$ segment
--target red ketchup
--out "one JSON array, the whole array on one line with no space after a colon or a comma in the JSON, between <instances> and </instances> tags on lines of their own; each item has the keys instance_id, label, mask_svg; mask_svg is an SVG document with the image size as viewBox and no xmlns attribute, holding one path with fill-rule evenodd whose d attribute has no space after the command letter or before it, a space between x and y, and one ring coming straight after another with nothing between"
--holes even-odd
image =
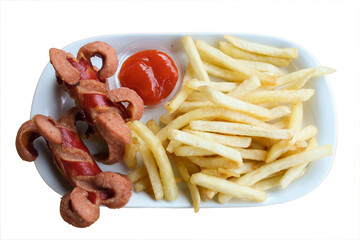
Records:
<instances>
[{"instance_id":1,"label":"red ketchup","mask_svg":"<svg viewBox=\"0 0 360 240\"><path fill-rule=\"evenodd\" d=\"M166 53L156 50L145 50L134 54L124 61L118 75L119 80L122 87L126 87L134 90L143 100L145 105L154 105L158 103L162 100L168 97L173 90L177 82L179 75L178 70L174 62Z\"/></svg>"}]
</instances>

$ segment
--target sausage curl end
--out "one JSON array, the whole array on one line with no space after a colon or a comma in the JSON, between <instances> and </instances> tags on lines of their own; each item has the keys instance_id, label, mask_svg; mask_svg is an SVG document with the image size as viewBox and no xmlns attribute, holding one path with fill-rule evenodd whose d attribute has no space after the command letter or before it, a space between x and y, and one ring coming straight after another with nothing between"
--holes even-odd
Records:
<instances>
[{"instance_id":1,"label":"sausage curl end","mask_svg":"<svg viewBox=\"0 0 360 240\"><path fill-rule=\"evenodd\" d=\"M60 205L60 213L63 219L68 223L76 227L83 228L87 227L93 224L99 218L100 214L99 204L90 202L88 198L88 192L80 187L75 187L73 190L68 192L62 197Z\"/></svg>"},{"instance_id":2,"label":"sausage curl end","mask_svg":"<svg viewBox=\"0 0 360 240\"><path fill-rule=\"evenodd\" d=\"M109 100L115 103L124 102L128 102L129 104L127 108L127 112L130 117L129 119L125 119L125 121L140 120L143 114L144 110L144 103L141 97L133 90L125 87L121 87L110 91L108 95Z\"/></svg>"},{"instance_id":3,"label":"sausage curl end","mask_svg":"<svg viewBox=\"0 0 360 240\"><path fill-rule=\"evenodd\" d=\"M93 181L96 186L110 191L114 194L111 198L105 200L100 203L110 208L120 208L127 204L131 196L132 183L128 177L124 175L118 173L110 172L101 172L94 177Z\"/></svg>"},{"instance_id":4,"label":"sausage curl end","mask_svg":"<svg viewBox=\"0 0 360 240\"><path fill-rule=\"evenodd\" d=\"M49 49L50 61L54 67L58 75L60 76L61 80L65 82L70 85L74 85L78 83L81 77L80 73L76 68L72 66L68 59L74 59L73 55L62 50L54 48Z\"/></svg>"},{"instance_id":5,"label":"sausage curl end","mask_svg":"<svg viewBox=\"0 0 360 240\"><path fill-rule=\"evenodd\" d=\"M77 58L79 59L82 55L86 58L88 62L91 62L90 59L95 56L99 56L103 59L103 64L101 68L97 73L98 77L102 78L106 78L110 77L115 74L116 71L119 63L118 60L116 50L108 44L104 42L99 41L95 41L87 44L80 48L78 52Z\"/></svg>"}]
</instances>

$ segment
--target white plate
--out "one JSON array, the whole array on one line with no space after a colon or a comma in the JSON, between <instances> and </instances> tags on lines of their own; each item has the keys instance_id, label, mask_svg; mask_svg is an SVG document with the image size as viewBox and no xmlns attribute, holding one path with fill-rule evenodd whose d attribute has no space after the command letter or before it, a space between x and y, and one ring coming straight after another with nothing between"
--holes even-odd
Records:
<instances>
[{"instance_id":1,"label":"white plate","mask_svg":"<svg viewBox=\"0 0 360 240\"><path fill-rule=\"evenodd\" d=\"M318 128L318 145L331 144L336 148L336 142L337 128L335 110L332 93L326 77L317 77L309 82L307 87L316 89L316 94L304 104L304 125L313 124ZM182 46L181 39L186 34L131 34L127 35L114 35L94 37L75 42L62 49L76 56L78 49L85 44L94 41L105 41L114 47L118 53L124 53L131 46L167 49L170 54L177 59L181 72L188 63ZM214 201L202 202L200 207L229 207L260 206L281 203L298 198L315 189L323 180L330 170L334 156L330 156L309 164L308 169L303 176L284 190L276 189L267 192L267 200L259 203L238 200L234 199L223 206ZM55 71L50 63L45 68L38 83L34 96L31 115L42 114L51 116L56 120L69 108L73 106L73 102L57 84L55 77ZM37 140L35 146L39 151L39 155L35 162L37 169L44 180L53 190L62 195L70 188L54 165L52 158L45 145L43 140ZM286 40L267 36L243 34L232 34L248 40L280 47L297 47L299 56L286 69L290 71L319 65L311 54L301 46ZM163 200L156 201L145 193L133 193L131 200L125 207L191 207L190 197L184 184L179 184L179 196L177 200L170 202ZM146 108L142 119L143 123L152 118L156 120L167 111L161 106L154 108ZM191 34L194 39L201 39L215 46L224 34ZM110 166L99 163L100 168L105 171L112 171L124 173L130 172L122 162ZM92 153L98 152L99 146L90 141L85 141ZM112 86L118 86L115 75L110 81ZM94 65L98 64L95 58Z\"/></svg>"}]
</instances>

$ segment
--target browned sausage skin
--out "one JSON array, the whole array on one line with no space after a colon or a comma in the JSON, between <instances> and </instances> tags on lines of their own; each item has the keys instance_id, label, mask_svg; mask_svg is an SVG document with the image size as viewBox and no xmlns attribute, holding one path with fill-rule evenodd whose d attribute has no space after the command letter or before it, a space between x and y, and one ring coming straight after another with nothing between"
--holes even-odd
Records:
<instances>
[{"instance_id":1,"label":"browned sausage skin","mask_svg":"<svg viewBox=\"0 0 360 240\"><path fill-rule=\"evenodd\" d=\"M60 211L61 215L65 221L77 227L85 227L89 226L97 220L99 216L99 207L101 204L112 208L119 208L125 205L129 200L131 196L132 185L128 177L117 173L109 172L102 172L92 157L90 153L78 135L75 123L78 112L76 108L69 109L56 123L52 118L41 115L36 115L30 120L24 123L19 129L16 140L16 147L21 158L27 161L34 161L37 156L36 150L32 145L33 141L40 136L44 137L55 161L55 163L61 173L74 188L63 196L60 206Z\"/></svg>"},{"instance_id":2,"label":"browned sausage skin","mask_svg":"<svg viewBox=\"0 0 360 240\"><path fill-rule=\"evenodd\" d=\"M76 105L82 112L83 119L105 140L108 146L109 152L97 154L95 157L100 161L106 164L111 164L121 161L123 157L125 147L130 141L130 128L124 123L127 121L141 118L144 109L142 100L133 90L122 88L109 91L106 78L115 74L118 66L118 61L116 51L111 46L103 42L97 41L84 45L79 51L76 59L70 54L58 49L50 49L50 61L54 67L59 82L74 100ZM103 59L103 64L99 71L93 67L90 60L94 56L99 56ZM80 77L76 82L74 78L76 70ZM128 107L123 106L123 102L128 102ZM111 115L111 121L107 121Z\"/></svg>"}]
</instances>

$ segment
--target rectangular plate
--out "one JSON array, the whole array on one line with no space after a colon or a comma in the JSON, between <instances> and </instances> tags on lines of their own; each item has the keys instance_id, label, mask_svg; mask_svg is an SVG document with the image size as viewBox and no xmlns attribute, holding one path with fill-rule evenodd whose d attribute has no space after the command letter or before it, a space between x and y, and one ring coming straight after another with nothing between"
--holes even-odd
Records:
<instances>
[{"instance_id":1,"label":"rectangular plate","mask_svg":"<svg viewBox=\"0 0 360 240\"><path fill-rule=\"evenodd\" d=\"M181 74L188 64L181 40L187 33L179 33L177 34L134 34L101 36L90 38L75 42L65 47L64 50L76 56L80 47L87 43L95 41L103 41L113 46L119 55L120 60L129 49L167 49L171 56L176 58ZM305 88L313 88L317 91L310 100L304 103L304 126L311 124L315 125L319 131L317 137L320 146L329 143L336 149L336 141L337 127L334 102L330 87L325 77L317 77L308 82ZM284 190L278 188L268 191L266 202L251 202L233 199L222 206L216 201L201 202L201 207L232 207L261 206L285 202L298 198L315 189L323 180L330 170L334 156L330 156L309 164L306 173ZM42 114L51 116L55 119L59 118L66 110L74 105L73 101L58 87L55 77L55 72L50 62L45 68L41 76L34 96L31 115ZM319 66L313 56L300 45L283 39L267 36L244 34L231 34L247 40L279 47L294 47L298 49L298 56L285 70L291 72L299 69ZM36 146L39 150L39 156L35 163L40 174L46 183L55 191L62 195L70 188L56 168L49 153L46 149L44 142L37 141ZM145 192L134 193L126 207L192 207L191 198L184 183L179 183L179 196L177 200L171 202L164 200L157 201ZM162 105L153 108L146 108L142 119L144 123L153 117L157 122L160 116L167 112ZM194 40L201 39L216 47L219 40L224 40L223 34L190 34ZM126 173L130 171L122 162L109 166L98 163L102 170ZM96 153L102 146L95 142L85 141L91 152ZM120 86L115 76L109 79L111 87ZM98 64L95 59L94 65Z\"/></svg>"}]
</instances>

